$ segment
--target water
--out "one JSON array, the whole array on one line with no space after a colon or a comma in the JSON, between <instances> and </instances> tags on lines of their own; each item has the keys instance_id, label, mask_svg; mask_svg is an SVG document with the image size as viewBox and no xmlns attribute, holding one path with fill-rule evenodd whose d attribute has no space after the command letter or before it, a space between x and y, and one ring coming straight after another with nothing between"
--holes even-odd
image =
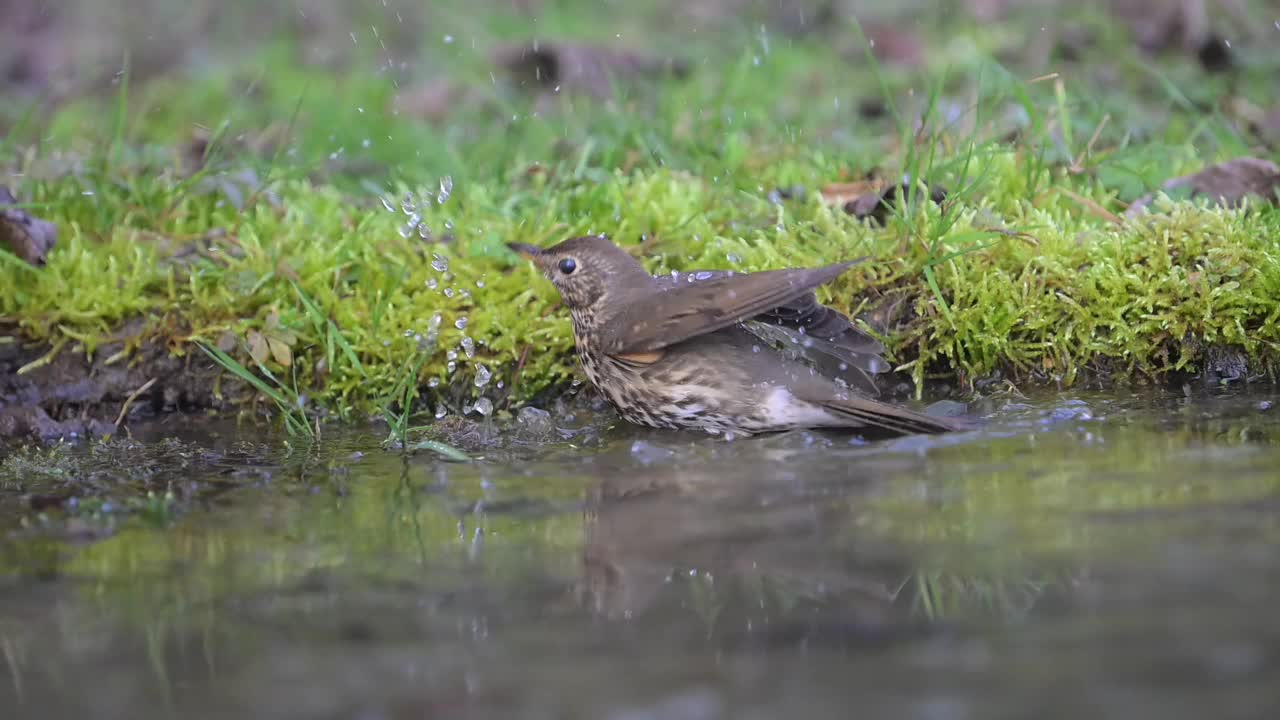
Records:
<instances>
[{"instance_id":1,"label":"water","mask_svg":"<svg viewBox=\"0 0 1280 720\"><path fill-rule=\"evenodd\" d=\"M890 717L895 718L1261 718L1273 713L1280 667L1280 626L1274 619L1280 581L1280 411L1266 395L1126 397L1078 396L988 402L993 419L981 432L865 443L839 434L797 433L735 442L600 424L579 411L573 421L530 411L501 435L479 422L472 434L493 443L474 464L447 464L423 453L406 461L377 447L383 433L330 436L317 451L287 451L260 430L186 420L134 431L141 438L175 434L196 444L151 445L129 462L79 449L69 476L25 471L26 494L66 492L72 476L89 498L169 488L182 499L172 516L137 514L115 520L51 510L42 522L17 491L0 495L0 704L7 718L297 717L758 718Z\"/></svg>"}]
</instances>

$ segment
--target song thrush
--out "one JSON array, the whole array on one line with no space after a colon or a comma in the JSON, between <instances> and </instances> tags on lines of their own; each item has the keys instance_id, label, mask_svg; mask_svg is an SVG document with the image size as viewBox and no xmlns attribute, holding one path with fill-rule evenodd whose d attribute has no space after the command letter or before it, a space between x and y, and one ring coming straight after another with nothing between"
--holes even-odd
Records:
<instances>
[{"instance_id":1,"label":"song thrush","mask_svg":"<svg viewBox=\"0 0 1280 720\"><path fill-rule=\"evenodd\" d=\"M860 260L821 267L743 273L708 271L651 276L635 258L602 235L572 238L547 249L513 242L508 247L528 258L552 281L571 313L577 351L588 378L627 421L652 427L697 429L730 437L801 428L876 428L902 434L946 432L963 426L956 420L924 414L876 400L875 375L887 369L879 342L856 329L846 316L817 302L813 289L832 280Z\"/></svg>"}]
</instances>

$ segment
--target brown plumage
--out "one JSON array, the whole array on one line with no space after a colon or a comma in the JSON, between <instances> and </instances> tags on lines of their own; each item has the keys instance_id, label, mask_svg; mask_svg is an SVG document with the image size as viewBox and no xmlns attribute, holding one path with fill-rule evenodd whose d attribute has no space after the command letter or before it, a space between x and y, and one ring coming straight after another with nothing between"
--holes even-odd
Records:
<instances>
[{"instance_id":1,"label":"brown plumage","mask_svg":"<svg viewBox=\"0 0 1280 720\"><path fill-rule=\"evenodd\" d=\"M653 427L698 429L731 436L814 427L878 428L902 434L945 432L963 427L958 421L920 413L872 399L877 393L874 376L887 369L880 344L854 327L847 317L817 302L813 289L836 278L858 260L821 267L742 273L707 271L653 277L636 259L601 235L573 238L546 249L515 243L508 246L531 260L554 284L571 313L577 350L589 379L628 421Z\"/></svg>"}]
</instances>

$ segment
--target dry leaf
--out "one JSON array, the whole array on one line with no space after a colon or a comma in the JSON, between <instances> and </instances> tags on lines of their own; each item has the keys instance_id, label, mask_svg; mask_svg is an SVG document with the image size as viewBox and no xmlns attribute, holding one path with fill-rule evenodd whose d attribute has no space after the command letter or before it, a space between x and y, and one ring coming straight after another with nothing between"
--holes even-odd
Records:
<instances>
[{"instance_id":1,"label":"dry leaf","mask_svg":"<svg viewBox=\"0 0 1280 720\"><path fill-rule=\"evenodd\" d=\"M820 191L823 201L828 204L843 207L845 204L869 193L877 193L883 188L884 182L878 178L850 182L832 183L825 185Z\"/></svg>"},{"instance_id":2,"label":"dry leaf","mask_svg":"<svg viewBox=\"0 0 1280 720\"><path fill-rule=\"evenodd\" d=\"M247 334L247 338L250 356L259 364L264 364L269 359L270 351L266 338L262 334L255 330L250 330Z\"/></svg>"},{"instance_id":3,"label":"dry leaf","mask_svg":"<svg viewBox=\"0 0 1280 720\"><path fill-rule=\"evenodd\" d=\"M236 339L234 334L230 331L224 331L219 337L218 341L216 343L216 347L224 353L230 353L236 348Z\"/></svg>"},{"instance_id":4,"label":"dry leaf","mask_svg":"<svg viewBox=\"0 0 1280 720\"><path fill-rule=\"evenodd\" d=\"M843 210L859 219L874 219L882 225L902 197L906 197L910 191L909 180L902 183L891 185L879 192L868 193L844 204ZM947 197L947 191L939 186L926 184L930 200L940 205ZM921 189L916 188L918 198Z\"/></svg>"},{"instance_id":5,"label":"dry leaf","mask_svg":"<svg viewBox=\"0 0 1280 720\"><path fill-rule=\"evenodd\" d=\"M292 354L289 345L277 337L268 336L266 340L271 354L278 364L286 368L291 366L292 362Z\"/></svg>"},{"instance_id":6,"label":"dry leaf","mask_svg":"<svg viewBox=\"0 0 1280 720\"><path fill-rule=\"evenodd\" d=\"M52 223L34 217L21 208L4 207L18 202L7 187L0 185L0 246L6 246L16 255L32 265L41 266L45 264L48 253L56 243L57 235L57 227Z\"/></svg>"},{"instance_id":7,"label":"dry leaf","mask_svg":"<svg viewBox=\"0 0 1280 720\"><path fill-rule=\"evenodd\" d=\"M1227 207L1238 207L1246 197L1255 196L1274 204L1277 199L1276 193L1280 186L1280 169L1274 162L1252 157L1243 157L1212 166L1196 173L1172 179L1160 186L1163 192L1173 194L1189 191L1189 197L1206 197ZM1126 216L1132 217L1148 206L1155 197L1155 193L1150 193L1134 201L1126 211Z\"/></svg>"}]
</instances>

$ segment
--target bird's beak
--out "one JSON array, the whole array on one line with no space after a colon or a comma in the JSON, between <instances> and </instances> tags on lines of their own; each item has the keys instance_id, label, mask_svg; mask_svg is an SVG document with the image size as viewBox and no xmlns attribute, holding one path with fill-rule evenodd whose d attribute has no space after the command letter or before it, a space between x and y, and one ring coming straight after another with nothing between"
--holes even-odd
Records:
<instances>
[{"instance_id":1,"label":"bird's beak","mask_svg":"<svg viewBox=\"0 0 1280 720\"><path fill-rule=\"evenodd\" d=\"M508 243L507 247L528 260L534 260L543 252L538 247L522 243Z\"/></svg>"}]
</instances>

